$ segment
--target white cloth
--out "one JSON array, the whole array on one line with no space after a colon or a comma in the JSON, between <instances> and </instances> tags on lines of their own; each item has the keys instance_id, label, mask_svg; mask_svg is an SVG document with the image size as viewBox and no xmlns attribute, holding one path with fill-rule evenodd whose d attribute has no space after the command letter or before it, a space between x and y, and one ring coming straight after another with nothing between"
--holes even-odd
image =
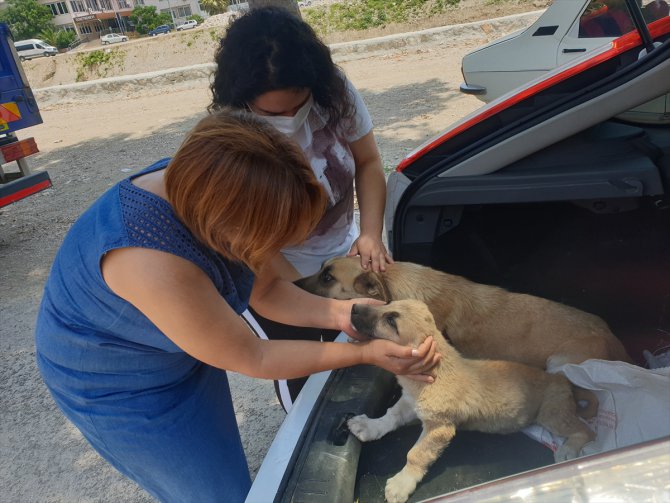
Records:
<instances>
[{"instance_id":1,"label":"white cloth","mask_svg":"<svg viewBox=\"0 0 670 503\"><path fill-rule=\"evenodd\" d=\"M596 440L586 444L582 450L581 455L594 454L670 435L670 367L654 369L647 369L619 361L589 360L578 365L569 364L558 367L550 372L562 372L575 385L591 390L595 393L599 401L598 415L586 422L596 434ZM556 437L537 424L522 430L532 438L541 442L555 451L564 441L564 437Z\"/></svg>"},{"instance_id":2,"label":"white cloth","mask_svg":"<svg viewBox=\"0 0 670 503\"><path fill-rule=\"evenodd\" d=\"M328 125L326 112L315 103L302 127L292 138L301 146L319 182L325 188L329 201L326 212L315 230L302 245L283 249L282 253L302 275L310 275L317 271L325 260L335 256L345 255L359 234L354 215L354 180L356 167L349 145L369 133L373 126L369 113L360 95L353 85L347 80L347 87L352 99L355 111L353 117L342 120L334 128Z\"/></svg>"}]
</instances>

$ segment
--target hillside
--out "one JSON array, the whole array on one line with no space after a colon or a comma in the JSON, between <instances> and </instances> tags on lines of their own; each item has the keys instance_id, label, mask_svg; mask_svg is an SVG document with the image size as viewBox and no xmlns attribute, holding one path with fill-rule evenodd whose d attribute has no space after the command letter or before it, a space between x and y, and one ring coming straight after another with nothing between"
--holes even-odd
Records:
<instances>
[{"instance_id":1,"label":"hillside","mask_svg":"<svg viewBox=\"0 0 670 503\"><path fill-rule=\"evenodd\" d=\"M206 21L202 27L155 37L132 39L128 42L102 47L95 42L88 43L86 47L49 58L40 58L24 62L23 65L31 86L35 89L118 76L132 75L213 62L214 54L228 22L227 16L215 16ZM451 8L444 14L427 19L404 24L397 24L371 30L335 33L324 40L328 43L343 42L454 24L459 24L545 8L547 0L462 0L459 4Z\"/></svg>"}]
</instances>

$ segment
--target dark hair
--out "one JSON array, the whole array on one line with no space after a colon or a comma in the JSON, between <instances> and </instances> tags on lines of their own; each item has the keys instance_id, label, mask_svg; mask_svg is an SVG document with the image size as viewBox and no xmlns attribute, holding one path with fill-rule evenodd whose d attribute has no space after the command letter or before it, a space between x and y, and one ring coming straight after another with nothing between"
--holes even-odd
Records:
<instances>
[{"instance_id":1,"label":"dark hair","mask_svg":"<svg viewBox=\"0 0 670 503\"><path fill-rule=\"evenodd\" d=\"M230 259L245 262L255 273L284 247L304 241L320 220L326 207L327 197L299 147L263 120L243 111L223 109L204 118L190 131L168 166L164 177L168 199L178 217L201 242Z\"/></svg>"},{"instance_id":2,"label":"dark hair","mask_svg":"<svg viewBox=\"0 0 670 503\"><path fill-rule=\"evenodd\" d=\"M338 123L340 119L353 116L354 110L343 73L332 60L329 49L318 37L309 25L284 9L275 7L253 9L230 25L214 57L217 64L214 80L210 87L213 97L208 109L212 111L224 107L245 108L247 104L266 92L283 89L309 88L316 103L328 113L328 122L332 125Z\"/></svg>"}]
</instances>

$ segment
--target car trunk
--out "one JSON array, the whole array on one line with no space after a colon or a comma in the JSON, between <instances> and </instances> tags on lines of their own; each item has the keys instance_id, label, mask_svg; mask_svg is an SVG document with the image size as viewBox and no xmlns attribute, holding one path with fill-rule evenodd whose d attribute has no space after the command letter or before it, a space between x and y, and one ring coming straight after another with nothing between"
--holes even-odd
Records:
<instances>
[{"instance_id":1,"label":"car trunk","mask_svg":"<svg viewBox=\"0 0 670 503\"><path fill-rule=\"evenodd\" d=\"M405 222L417 221L430 222L434 231L422 243L420 235L404 233L405 243L397 243L395 258L420 263L476 281L543 297L593 313L607 321L613 331L622 341L636 362L643 364L642 350L655 351L670 345L670 200L663 189L670 180L670 134L668 129L607 121L486 176L436 179L432 186L421 189L430 197L413 196L427 203L407 208Z\"/></svg>"},{"instance_id":2,"label":"car trunk","mask_svg":"<svg viewBox=\"0 0 670 503\"><path fill-rule=\"evenodd\" d=\"M400 233L408 242L396 243L395 256L398 260L417 262L476 281L551 299L595 314L606 320L636 362L644 366L643 349L653 352L670 347L670 199L663 193L670 176L670 143L668 130L607 121L486 176L437 179L413 197L424 203L406 209L405 226L420 221L433 229L432 235L422 244L420 234ZM523 434L503 435L461 432L430 470L409 501L420 500L553 463L552 451ZM382 501L384 481L399 471L420 431L419 424L396 431L376 442L363 445L359 461L356 494L362 502ZM597 197L609 194L619 197Z\"/></svg>"},{"instance_id":3,"label":"car trunk","mask_svg":"<svg viewBox=\"0 0 670 503\"><path fill-rule=\"evenodd\" d=\"M670 199L666 194L670 183L670 127L625 123L611 118L625 110L668 92L670 47L667 42L648 57L639 59L636 46L612 59L602 59L594 66L582 67L562 80L507 102L494 103L409 155L389 180L386 220L390 248L396 260L415 262L476 281L547 298L603 317L637 363L644 366L643 349L652 353L670 347ZM404 466L407 453L421 432L419 423L411 424L372 442L362 444L347 430L346 419L361 413L379 418L400 394L394 376L378 368L361 366L332 372L313 408L281 479L274 501L322 503L383 502L385 482ZM428 472L408 501L414 502L552 464L553 451L522 433L499 435L460 431Z\"/></svg>"},{"instance_id":4,"label":"car trunk","mask_svg":"<svg viewBox=\"0 0 670 503\"><path fill-rule=\"evenodd\" d=\"M395 234L394 252L396 260L417 262L476 281L547 298L596 314L604 318L638 364L645 366L642 350L654 352L670 345L670 200L664 194L664 186L670 178L670 130L608 121L485 176L436 178L410 197L397 221L408 227ZM391 432L379 440L362 444L347 432L346 419L361 412L377 418L400 396L394 376L373 367L357 367L332 373L302 437L299 452L292 460L278 501L343 502L383 502L385 481L402 469L407 454L421 432L418 422ZM444 453L430 469L409 501L420 501L554 463L551 449L523 434L499 435L460 431ZM585 197L607 194L619 197Z\"/></svg>"}]
</instances>

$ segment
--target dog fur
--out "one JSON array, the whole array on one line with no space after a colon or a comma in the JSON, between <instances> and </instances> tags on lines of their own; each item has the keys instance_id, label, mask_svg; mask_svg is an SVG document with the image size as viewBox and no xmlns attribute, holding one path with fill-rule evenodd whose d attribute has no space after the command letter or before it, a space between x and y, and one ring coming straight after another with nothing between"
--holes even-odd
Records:
<instances>
[{"instance_id":1,"label":"dog fur","mask_svg":"<svg viewBox=\"0 0 670 503\"><path fill-rule=\"evenodd\" d=\"M432 464L449 444L457 429L473 430L491 433L509 433L518 431L533 423L540 424L554 434L566 437L566 442L555 452L555 460L560 461L577 457L584 444L593 440L596 436L579 418L571 383L561 374L551 374L520 363L505 361L466 359L445 341L436 326L432 314L423 302L415 300L402 300L379 306L356 304L352 310L351 322L358 332L368 337L388 339L406 346L416 347L428 336L433 335L442 358L436 369L435 383L429 384L398 375L398 381L403 389L402 397L381 418L371 419L364 415L355 416L348 421L349 430L363 442L375 440L418 417L421 421L423 429L419 438L407 455L407 463L401 471L386 482L385 496L389 503L401 503L407 500ZM587 411L579 415L592 417L597 410L597 398L590 391L582 390L582 398L588 397L590 403Z\"/></svg>"},{"instance_id":2,"label":"dog fur","mask_svg":"<svg viewBox=\"0 0 670 503\"><path fill-rule=\"evenodd\" d=\"M410 262L396 262L387 266L386 272L378 273L362 269L359 257L338 257L326 261L319 272L294 282L301 288L320 296L338 299L369 297L388 302L403 299L418 299L427 304L440 330L464 356L474 358L489 358L516 361L537 367L550 369L568 363L580 363L588 359L632 361L619 340L614 336L605 322L599 317L562 304L534 296L509 292L501 288L472 282L462 277L449 274Z\"/></svg>"}]
</instances>

